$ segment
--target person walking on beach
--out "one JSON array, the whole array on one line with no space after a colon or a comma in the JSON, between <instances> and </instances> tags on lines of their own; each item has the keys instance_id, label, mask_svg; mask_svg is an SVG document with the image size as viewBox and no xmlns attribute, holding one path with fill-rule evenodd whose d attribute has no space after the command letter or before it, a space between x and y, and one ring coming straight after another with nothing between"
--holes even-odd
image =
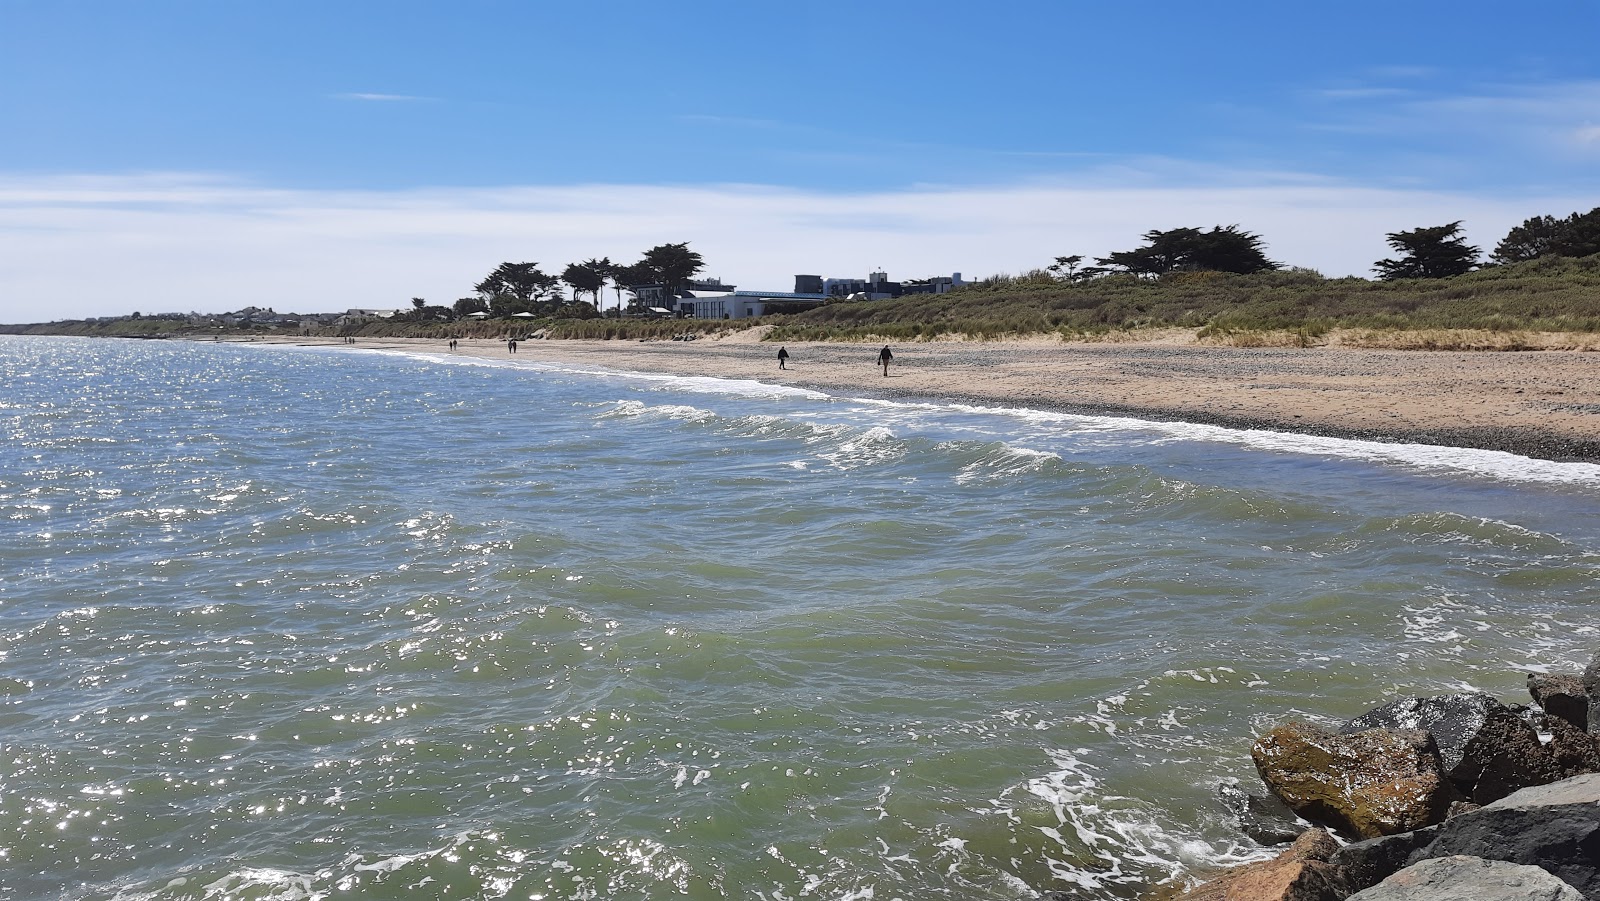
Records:
<instances>
[{"instance_id":1,"label":"person walking on beach","mask_svg":"<svg viewBox=\"0 0 1600 901\"><path fill-rule=\"evenodd\" d=\"M507 343L508 345L508 352L515 355L517 348L517 341L514 339L509 339Z\"/></svg>"},{"instance_id":2,"label":"person walking on beach","mask_svg":"<svg viewBox=\"0 0 1600 901\"><path fill-rule=\"evenodd\" d=\"M882 367L884 376L887 378L890 361L894 358L889 346L885 345L878 355L878 362Z\"/></svg>"},{"instance_id":3,"label":"person walking on beach","mask_svg":"<svg viewBox=\"0 0 1600 901\"><path fill-rule=\"evenodd\" d=\"M777 355L778 357L778 366L780 370L786 369L786 361L790 357L785 347L780 347Z\"/></svg>"}]
</instances>

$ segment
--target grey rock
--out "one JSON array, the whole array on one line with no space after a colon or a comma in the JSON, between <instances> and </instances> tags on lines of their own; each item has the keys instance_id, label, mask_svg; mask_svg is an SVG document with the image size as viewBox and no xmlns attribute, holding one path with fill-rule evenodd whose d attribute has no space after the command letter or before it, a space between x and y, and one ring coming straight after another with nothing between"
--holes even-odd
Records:
<instances>
[{"instance_id":1,"label":"grey rock","mask_svg":"<svg viewBox=\"0 0 1600 901\"><path fill-rule=\"evenodd\" d=\"M1583 896L1575 888L1537 866L1522 865L1468 856L1451 856L1424 861L1397 872L1378 885L1350 895L1348 901L1583 901Z\"/></svg>"},{"instance_id":2,"label":"grey rock","mask_svg":"<svg viewBox=\"0 0 1600 901\"><path fill-rule=\"evenodd\" d=\"M1591 805L1600 808L1600 774L1588 774L1540 786L1525 788L1507 797L1487 805L1485 809L1533 808L1572 805Z\"/></svg>"},{"instance_id":3,"label":"grey rock","mask_svg":"<svg viewBox=\"0 0 1600 901\"><path fill-rule=\"evenodd\" d=\"M1228 810L1240 830L1262 845L1275 845L1291 842L1310 827L1282 802L1275 797L1263 797L1252 794L1231 783L1225 783L1218 786L1218 798L1224 808Z\"/></svg>"},{"instance_id":4,"label":"grey rock","mask_svg":"<svg viewBox=\"0 0 1600 901\"><path fill-rule=\"evenodd\" d=\"M1424 829L1355 842L1340 848L1329 861L1338 872L1349 891L1358 891L1375 885L1405 867L1411 856L1431 843L1441 827L1436 826Z\"/></svg>"},{"instance_id":5,"label":"grey rock","mask_svg":"<svg viewBox=\"0 0 1600 901\"><path fill-rule=\"evenodd\" d=\"M1444 772L1459 791L1477 803L1488 803L1523 787L1554 781L1561 775L1551 752L1540 744L1536 730L1512 710L1485 694L1467 694L1402 699L1366 712L1340 728L1342 735L1375 728L1427 730L1435 740Z\"/></svg>"},{"instance_id":6,"label":"grey rock","mask_svg":"<svg viewBox=\"0 0 1600 901\"><path fill-rule=\"evenodd\" d=\"M1473 812L1450 819L1438 828L1432 841L1409 856L1408 864L1445 856L1464 855L1540 867L1563 880L1592 901L1600 901L1600 774L1591 774L1551 784L1524 789Z\"/></svg>"},{"instance_id":7,"label":"grey rock","mask_svg":"<svg viewBox=\"0 0 1600 901\"><path fill-rule=\"evenodd\" d=\"M1468 743L1473 739L1499 703L1486 694L1461 694L1424 698L1418 697L1404 698L1370 710L1344 724L1338 731L1343 735L1376 728L1403 730L1417 729L1431 732L1438 747L1441 761L1447 773L1452 774L1461 765Z\"/></svg>"},{"instance_id":8,"label":"grey rock","mask_svg":"<svg viewBox=\"0 0 1600 901\"><path fill-rule=\"evenodd\" d=\"M1528 674L1527 683L1531 697L1549 716L1559 718L1585 731L1588 723L1588 695L1580 676L1563 674L1551 675Z\"/></svg>"}]
</instances>

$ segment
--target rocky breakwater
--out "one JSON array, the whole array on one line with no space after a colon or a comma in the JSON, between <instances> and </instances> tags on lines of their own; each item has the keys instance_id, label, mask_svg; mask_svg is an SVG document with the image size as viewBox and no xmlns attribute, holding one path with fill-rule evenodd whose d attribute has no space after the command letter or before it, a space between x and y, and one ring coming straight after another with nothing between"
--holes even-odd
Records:
<instances>
[{"instance_id":1,"label":"rocky breakwater","mask_svg":"<svg viewBox=\"0 0 1600 901\"><path fill-rule=\"evenodd\" d=\"M1528 689L1535 706L1507 706L1482 693L1401 699L1379 706L1332 730L1298 722L1281 725L1258 737L1250 753L1271 798L1224 791L1224 802L1239 816L1241 827L1259 841L1284 840L1300 829L1289 848L1275 859L1236 868L1198 886L1163 886L1145 895L1147 901L1517 901L1600 901L1600 654L1583 674L1528 676Z\"/></svg>"}]
</instances>

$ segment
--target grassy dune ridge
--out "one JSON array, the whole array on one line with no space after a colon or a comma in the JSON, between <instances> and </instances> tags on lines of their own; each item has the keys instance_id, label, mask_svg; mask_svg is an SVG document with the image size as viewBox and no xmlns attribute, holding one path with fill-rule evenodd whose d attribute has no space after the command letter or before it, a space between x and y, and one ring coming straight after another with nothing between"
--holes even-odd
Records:
<instances>
[{"instance_id":1,"label":"grassy dune ridge","mask_svg":"<svg viewBox=\"0 0 1600 901\"><path fill-rule=\"evenodd\" d=\"M987 279L941 295L915 295L886 300L833 302L805 312L734 321L611 319L497 320L455 322L383 320L350 327L301 329L191 327L179 321L154 318L0 326L0 333L144 337L276 335L498 339L542 333L551 338L638 340L717 334L768 325L768 342L966 339L984 340L1047 335L1078 341L1139 341L1175 329L1201 342L1239 346L1310 346L1333 343L1348 346L1454 350L1600 349L1600 255L1574 259L1554 257L1483 269L1449 279L1377 281L1351 277L1330 279L1310 270L1296 269L1242 275L1208 271L1173 273L1154 280L1124 274L1068 284L1043 271Z\"/></svg>"},{"instance_id":2,"label":"grassy dune ridge","mask_svg":"<svg viewBox=\"0 0 1600 901\"><path fill-rule=\"evenodd\" d=\"M1239 275L1216 272L1179 272L1155 280L1117 275L1068 285L1044 273L992 279L942 295L918 295L880 301L833 304L778 320L769 340L921 339L952 335L984 339L1056 332L1069 339L1105 337L1113 333L1155 328L1194 329L1199 338L1249 344L1249 334L1285 333L1310 341L1336 329L1373 332L1600 333L1600 256L1576 258L1551 258L1485 269L1448 279L1380 282L1356 278L1328 279L1306 269Z\"/></svg>"}]
</instances>

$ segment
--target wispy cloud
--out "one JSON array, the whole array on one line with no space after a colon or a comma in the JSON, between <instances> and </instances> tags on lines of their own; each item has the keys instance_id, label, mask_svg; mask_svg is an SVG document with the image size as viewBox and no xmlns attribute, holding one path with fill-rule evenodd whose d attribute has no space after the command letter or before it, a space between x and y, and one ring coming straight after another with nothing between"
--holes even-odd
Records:
<instances>
[{"instance_id":1,"label":"wispy cloud","mask_svg":"<svg viewBox=\"0 0 1600 901\"><path fill-rule=\"evenodd\" d=\"M1522 85L1483 85L1471 90L1448 93L1372 88L1322 92L1328 97L1355 97L1392 102L1375 104L1369 117L1393 130L1413 132L1487 132L1513 136L1531 131L1566 133L1579 124L1591 123L1600 117L1600 79Z\"/></svg>"},{"instance_id":2,"label":"wispy cloud","mask_svg":"<svg viewBox=\"0 0 1600 901\"><path fill-rule=\"evenodd\" d=\"M1386 255L1385 232L1464 219L1476 244L1491 244L1528 215L1569 210L1571 197L1495 201L1465 195L1374 188L1282 173L1217 173L1207 182L1165 178L1124 168L1081 180L858 193L808 191L749 185L674 187L627 185L378 191L288 191L208 176L159 175L58 178L0 176L0 228L9 251L0 262L0 322L159 310L226 310L253 304L303 312L400 305L413 296L451 302L502 260L534 260L552 268L595 255L626 261L658 243L688 241L707 258L709 273L748 287L784 289L797 271L853 276L883 265L895 276L916 277L960 271L969 276L1029 270L1065 253L1099 255L1136 246L1147 229L1236 223L1265 237L1273 258L1335 274L1368 274L1371 261ZM75 273L68 290L62 272Z\"/></svg>"},{"instance_id":3,"label":"wispy cloud","mask_svg":"<svg viewBox=\"0 0 1600 901\"><path fill-rule=\"evenodd\" d=\"M333 95L335 99L355 101L388 103L395 102L418 102L430 100L432 98L410 95L362 92L352 92Z\"/></svg>"},{"instance_id":4,"label":"wispy cloud","mask_svg":"<svg viewBox=\"0 0 1600 901\"><path fill-rule=\"evenodd\" d=\"M1389 99L1414 95L1413 90L1391 87L1355 87L1353 88L1343 88L1325 89L1317 92L1319 96L1332 100L1366 100Z\"/></svg>"}]
</instances>

